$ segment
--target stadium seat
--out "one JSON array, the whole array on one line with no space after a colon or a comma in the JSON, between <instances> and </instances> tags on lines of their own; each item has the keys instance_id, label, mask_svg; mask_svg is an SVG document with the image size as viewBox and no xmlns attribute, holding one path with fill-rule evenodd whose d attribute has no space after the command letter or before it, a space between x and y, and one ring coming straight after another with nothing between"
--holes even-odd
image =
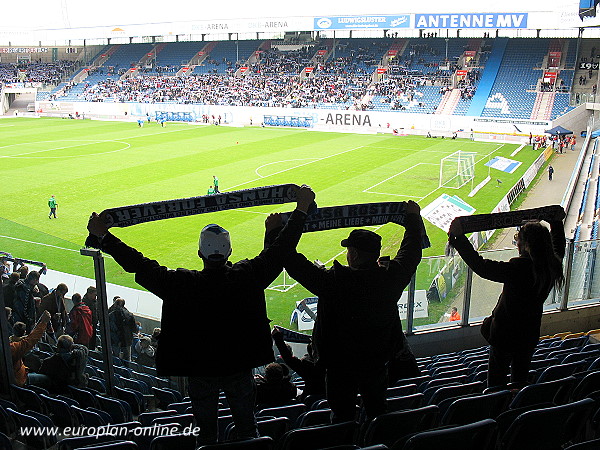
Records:
<instances>
[{"instance_id":1,"label":"stadium seat","mask_svg":"<svg viewBox=\"0 0 600 450\"><path fill-rule=\"evenodd\" d=\"M49 433L40 436L32 433L28 434L21 433L18 433L19 439L23 439L23 441L29 448L42 449L50 447L56 444L56 436ZM19 412L8 407L7 411L13 418L18 425L19 429L33 428L42 429L43 425L38 419L30 415Z\"/></svg>"},{"instance_id":2,"label":"stadium seat","mask_svg":"<svg viewBox=\"0 0 600 450\"><path fill-rule=\"evenodd\" d=\"M584 399L573 403L525 412L517 417L502 437L500 443L500 450L506 450L521 449L525 448L534 449L557 450L573 440L579 435L587 419L593 411L595 402L590 399Z\"/></svg>"},{"instance_id":3,"label":"stadium seat","mask_svg":"<svg viewBox=\"0 0 600 450\"><path fill-rule=\"evenodd\" d=\"M123 404L122 401L108 397L100 396L96 396L102 410L109 414L111 418L111 424L118 424L130 421L132 420L131 412L126 409Z\"/></svg>"},{"instance_id":4,"label":"stadium seat","mask_svg":"<svg viewBox=\"0 0 600 450\"><path fill-rule=\"evenodd\" d=\"M12 450L13 448L11 441L5 433L0 432L0 450Z\"/></svg>"},{"instance_id":5,"label":"stadium seat","mask_svg":"<svg viewBox=\"0 0 600 450\"><path fill-rule=\"evenodd\" d=\"M561 379L568 377L583 369L588 365L584 361L579 361L570 363L551 366L543 370L543 371L539 376L536 381L538 383L546 382Z\"/></svg>"},{"instance_id":6,"label":"stadium seat","mask_svg":"<svg viewBox=\"0 0 600 450\"><path fill-rule=\"evenodd\" d=\"M564 449L566 450L596 450L600 448L600 439L593 439L595 440L590 440L569 446Z\"/></svg>"},{"instance_id":7,"label":"stadium seat","mask_svg":"<svg viewBox=\"0 0 600 450\"><path fill-rule=\"evenodd\" d=\"M161 417L165 417L178 415L178 412L174 410L162 410L164 411L145 412L139 415L138 419L143 426L150 426L155 418Z\"/></svg>"},{"instance_id":8,"label":"stadium seat","mask_svg":"<svg viewBox=\"0 0 600 450\"><path fill-rule=\"evenodd\" d=\"M81 426L82 425L89 427L97 427L107 425L108 421L99 414L93 411L92 411L74 406L71 406L71 408L75 413Z\"/></svg>"},{"instance_id":9,"label":"stadium seat","mask_svg":"<svg viewBox=\"0 0 600 450\"><path fill-rule=\"evenodd\" d=\"M332 447L342 445L353 445L355 440L355 435L358 430L358 423L354 422L344 422L336 424L294 429L289 431L282 436L279 447L280 450L305 450Z\"/></svg>"},{"instance_id":10,"label":"stadium seat","mask_svg":"<svg viewBox=\"0 0 600 450\"><path fill-rule=\"evenodd\" d=\"M82 389L77 388L73 386L68 386L69 394L73 399L77 401L80 407L85 408L90 407L94 408L98 408L99 406L98 402L95 396L90 391Z\"/></svg>"},{"instance_id":11,"label":"stadium seat","mask_svg":"<svg viewBox=\"0 0 600 450\"><path fill-rule=\"evenodd\" d=\"M580 400L584 398L589 394L597 390L600 386L600 371L596 371L588 373L583 379L582 378L579 382L575 387L572 392L571 397L572 400Z\"/></svg>"},{"instance_id":12,"label":"stadium seat","mask_svg":"<svg viewBox=\"0 0 600 450\"><path fill-rule=\"evenodd\" d=\"M198 448L198 450L273 450L274 446L273 440L269 437L260 437L254 439L210 445L204 445Z\"/></svg>"},{"instance_id":13,"label":"stadium seat","mask_svg":"<svg viewBox=\"0 0 600 450\"><path fill-rule=\"evenodd\" d=\"M295 428L302 428L310 426L331 424L331 409L322 409L320 410L310 410L303 413L298 417Z\"/></svg>"},{"instance_id":14,"label":"stadium seat","mask_svg":"<svg viewBox=\"0 0 600 450\"><path fill-rule=\"evenodd\" d=\"M102 435L98 436L94 435L88 436L82 436L65 438L58 442L58 450L74 450L89 446L90 445L96 445L109 442L114 441L114 437L107 435Z\"/></svg>"},{"instance_id":15,"label":"stadium seat","mask_svg":"<svg viewBox=\"0 0 600 450\"><path fill-rule=\"evenodd\" d=\"M289 419L291 424L294 424L300 415L306 411L306 406L302 403L294 404L283 406L270 408L266 408L259 411L256 415L257 418L263 416L286 417Z\"/></svg>"},{"instance_id":16,"label":"stadium seat","mask_svg":"<svg viewBox=\"0 0 600 450\"><path fill-rule=\"evenodd\" d=\"M456 397L483 391L484 383L480 381L468 383L448 386L443 386L438 388L434 391L426 402L429 404L438 404L442 401L449 398ZM427 390L424 394L424 402L427 398Z\"/></svg>"},{"instance_id":17,"label":"stadium seat","mask_svg":"<svg viewBox=\"0 0 600 450\"><path fill-rule=\"evenodd\" d=\"M426 407L409 410L392 412L375 417L369 424L361 443L364 445L384 444L390 447L397 441L410 435L432 428L436 422L439 411L437 406L431 405Z\"/></svg>"},{"instance_id":18,"label":"stadium seat","mask_svg":"<svg viewBox=\"0 0 600 450\"><path fill-rule=\"evenodd\" d=\"M175 393L170 390L163 389L152 386L152 391L157 401L157 407L164 410L169 409L168 405L174 403L180 402L181 398L176 396Z\"/></svg>"},{"instance_id":19,"label":"stadium seat","mask_svg":"<svg viewBox=\"0 0 600 450\"><path fill-rule=\"evenodd\" d=\"M102 444L84 447L88 450L138 450L138 447L136 443L131 441L117 441L113 442L109 442Z\"/></svg>"},{"instance_id":20,"label":"stadium seat","mask_svg":"<svg viewBox=\"0 0 600 450\"><path fill-rule=\"evenodd\" d=\"M26 409L30 409L39 412L43 414L47 414L46 408L41 398L36 392L31 389L24 387L20 387L15 385L11 385L11 389L16 395L19 402L24 404ZM48 394L46 391L46 395Z\"/></svg>"},{"instance_id":21,"label":"stadium seat","mask_svg":"<svg viewBox=\"0 0 600 450\"><path fill-rule=\"evenodd\" d=\"M401 410L418 408L423 404L424 394L420 393L415 393L415 394L398 397L388 398L386 402L388 412L398 411Z\"/></svg>"},{"instance_id":22,"label":"stadium seat","mask_svg":"<svg viewBox=\"0 0 600 450\"><path fill-rule=\"evenodd\" d=\"M512 396L510 390L505 390L492 393L476 395L453 400L444 413L440 421L440 425L462 425L486 419L494 419L507 408Z\"/></svg>"},{"instance_id":23,"label":"stadium seat","mask_svg":"<svg viewBox=\"0 0 600 450\"><path fill-rule=\"evenodd\" d=\"M182 415L171 415L164 417L157 417L152 420L152 425L161 425L173 423L176 423L182 427L185 427L193 424L194 420L193 414L186 414Z\"/></svg>"},{"instance_id":24,"label":"stadium seat","mask_svg":"<svg viewBox=\"0 0 600 450\"><path fill-rule=\"evenodd\" d=\"M267 436L273 439L273 443L277 443L282 436L290 429L290 420L284 417L280 417L276 418L265 418L265 420L260 420L263 418L257 418L257 425L259 436ZM225 433L225 441L237 440L235 428L235 424L232 422L227 427Z\"/></svg>"},{"instance_id":25,"label":"stadium seat","mask_svg":"<svg viewBox=\"0 0 600 450\"><path fill-rule=\"evenodd\" d=\"M516 395L510 405L510 408L513 409L543 403L550 403L557 404L564 403L568 397L576 381L575 377L571 377L529 385L522 388Z\"/></svg>"},{"instance_id":26,"label":"stadium seat","mask_svg":"<svg viewBox=\"0 0 600 450\"><path fill-rule=\"evenodd\" d=\"M196 448L196 437L192 435L176 434L171 435L167 435L154 437L150 444L150 450L173 450L171 449L185 450L189 449L192 450Z\"/></svg>"},{"instance_id":27,"label":"stadium seat","mask_svg":"<svg viewBox=\"0 0 600 450\"><path fill-rule=\"evenodd\" d=\"M446 450L478 450L492 448L495 437L497 425L495 421L491 419L486 419L481 421L456 427L452 427L418 433L407 440L403 448L405 450L429 450L436 448L440 445Z\"/></svg>"},{"instance_id":28,"label":"stadium seat","mask_svg":"<svg viewBox=\"0 0 600 450\"><path fill-rule=\"evenodd\" d=\"M417 384L408 384L406 385L398 386L387 388L386 393L387 398L404 396L414 394L417 392Z\"/></svg>"}]
</instances>

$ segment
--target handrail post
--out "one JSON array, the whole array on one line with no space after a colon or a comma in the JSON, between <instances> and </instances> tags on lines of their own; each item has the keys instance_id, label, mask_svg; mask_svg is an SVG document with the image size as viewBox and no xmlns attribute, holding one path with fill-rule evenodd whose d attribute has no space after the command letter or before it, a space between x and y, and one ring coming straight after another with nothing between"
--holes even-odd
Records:
<instances>
[{"instance_id":1,"label":"handrail post","mask_svg":"<svg viewBox=\"0 0 600 450\"><path fill-rule=\"evenodd\" d=\"M93 257L97 294L97 305L99 309L98 314L101 333L102 353L103 358L106 363L106 369L105 378L107 393L111 396L115 396L114 383L115 378L114 373L112 349L111 342L107 300L106 280L104 263L104 259L100 250L88 248L84 248L80 250L80 255Z\"/></svg>"},{"instance_id":2,"label":"handrail post","mask_svg":"<svg viewBox=\"0 0 600 450\"><path fill-rule=\"evenodd\" d=\"M412 276L409 285L408 297L407 302L407 326L406 335L413 335L414 333L413 329L414 309L414 305L416 282L416 271Z\"/></svg>"}]
</instances>

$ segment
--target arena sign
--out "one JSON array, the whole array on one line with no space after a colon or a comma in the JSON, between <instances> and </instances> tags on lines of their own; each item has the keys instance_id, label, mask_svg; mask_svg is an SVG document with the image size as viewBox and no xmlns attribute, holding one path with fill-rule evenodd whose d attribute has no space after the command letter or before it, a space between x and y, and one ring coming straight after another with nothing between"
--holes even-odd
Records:
<instances>
[{"instance_id":1,"label":"arena sign","mask_svg":"<svg viewBox=\"0 0 600 450\"><path fill-rule=\"evenodd\" d=\"M437 29L468 28L501 29L511 28L512 29L522 29L527 28L528 17L528 13L510 13L464 14L415 14L415 28L433 28Z\"/></svg>"},{"instance_id":2,"label":"arena sign","mask_svg":"<svg viewBox=\"0 0 600 450\"><path fill-rule=\"evenodd\" d=\"M401 15L356 16L322 17L314 18L314 30L334 30L375 28L386 29L410 28L411 22L411 16L407 14Z\"/></svg>"}]
</instances>

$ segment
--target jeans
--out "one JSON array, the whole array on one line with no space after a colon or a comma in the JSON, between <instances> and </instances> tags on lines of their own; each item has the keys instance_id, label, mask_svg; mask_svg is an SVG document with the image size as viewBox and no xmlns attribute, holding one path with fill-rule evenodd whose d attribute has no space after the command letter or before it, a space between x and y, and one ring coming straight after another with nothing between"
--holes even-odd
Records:
<instances>
[{"instance_id":1,"label":"jeans","mask_svg":"<svg viewBox=\"0 0 600 450\"><path fill-rule=\"evenodd\" d=\"M511 379L511 383L523 386L527 384L528 377L532 356L535 349L526 347L513 351L507 351L491 345L488 368L488 387L499 386L503 386L507 384L507 377L510 366Z\"/></svg>"},{"instance_id":2,"label":"jeans","mask_svg":"<svg viewBox=\"0 0 600 450\"><path fill-rule=\"evenodd\" d=\"M355 367L335 368L327 368L326 375L326 387L328 404L333 414L332 422L336 423L356 420L356 403L357 395L360 391L367 419L370 420L386 412L387 366L377 367L359 368Z\"/></svg>"},{"instance_id":3,"label":"jeans","mask_svg":"<svg viewBox=\"0 0 600 450\"><path fill-rule=\"evenodd\" d=\"M254 412L256 397L256 387L252 371L248 369L234 374L225 376L197 377L189 377L189 393L191 398L194 416L197 424L200 428L197 444L200 445L216 443L218 439L218 401L220 390L224 391L229 405L235 426L237 437L241 439L253 438L258 436L258 432Z\"/></svg>"}]
</instances>

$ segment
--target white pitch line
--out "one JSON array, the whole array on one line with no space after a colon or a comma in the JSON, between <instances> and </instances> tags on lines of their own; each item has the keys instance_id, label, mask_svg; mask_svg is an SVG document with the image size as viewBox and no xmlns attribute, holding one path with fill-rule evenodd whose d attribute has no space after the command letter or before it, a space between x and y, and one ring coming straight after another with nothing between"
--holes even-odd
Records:
<instances>
[{"instance_id":1,"label":"white pitch line","mask_svg":"<svg viewBox=\"0 0 600 450\"><path fill-rule=\"evenodd\" d=\"M518 147L515 151L512 152L510 156L512 157L516 155L521 149L525 147L526 144L522 144L522 145Z\"/></svg>"},{"instance_id":2,"label":"white pitch line","mask_svg":"<svg viewBox=\"0 0 600 450\"><path fill-rule=\"evenodd\" d=\"M24 157L32 154L45 152L72 148L79 147L87 145L91 145L108 142L116 142L124 145L127 147L116 150L111 151L92 154L72 155L69 157L92 156L102 154L114 153L115 152L125 150L131 147L129 143L113 140L102 140L100 141L94 141L86 143L69 146L51 148L28 152L23 153L14 155L0 155L1 158L19 158ZM16 144L19 145L34 145L41 142L53 142L51 141L41 141L34 143L30 143ZM48 158L65 158L70 156L53 157L49 156ZM10 145L3 147L9 147Z\"/></svg>"},{"instance_id":3,"label":"white pitch line","mask_svg":"<svg viewBox=\"0 0 600 450\"><path fill-rule=\"evenodd\" d=\"M267 166L284 162L297 161L315 160L317 158L302 158L300 159L281 160L269 163L263 165L258 167L255 171L256 175L260 177L260 178L264 178L267 176L264 176L260 175L259 170Z\"/></svg>"},{"instance_id":4,"label":"white pitch line","mask_svg":"<svg viewBox=\"0 0 600 450\"><path fill-rule=\"evenodd\" d=\"M261 177L241 183L230 187L229 189L233 190L234 189L259 180L275 175L286 172L293 169L317 162L349 152L357 149L364 148L364 146L359 146L354 148L353 148L331 155L313 160L303 164L289 168L278 171L264 177Z\"/></svg>"},{"instance_id":5,"label":"white pitch line","mask_svg":"<svg viewBox=\"0 0 600 450\"><path fill-rule=\"evenodd\" d=\"M0 235L0 238L4 238L22 242L26 243L35 244L48 247L64 250L79 253L79 250L70 249L42 243L22 239L9 236Z\"/></svg>"},{"instance_id":6,"label":"white pitch line","mask_svg":"<svg viewBox=\"0 0 600 450\"><path fill-rule=\"evenodd\" d=\"M424 164L431 165L440 165L436 163L418 163L414 165L409 167L404 170L393 175L370 187L363 190L362 192L369 192L371 188L372 189L383 183L400 175L406 172L415 168L420 165ZM395 194L389 194L392 195L397 195Z\"/></svg>"}]
</instances>

